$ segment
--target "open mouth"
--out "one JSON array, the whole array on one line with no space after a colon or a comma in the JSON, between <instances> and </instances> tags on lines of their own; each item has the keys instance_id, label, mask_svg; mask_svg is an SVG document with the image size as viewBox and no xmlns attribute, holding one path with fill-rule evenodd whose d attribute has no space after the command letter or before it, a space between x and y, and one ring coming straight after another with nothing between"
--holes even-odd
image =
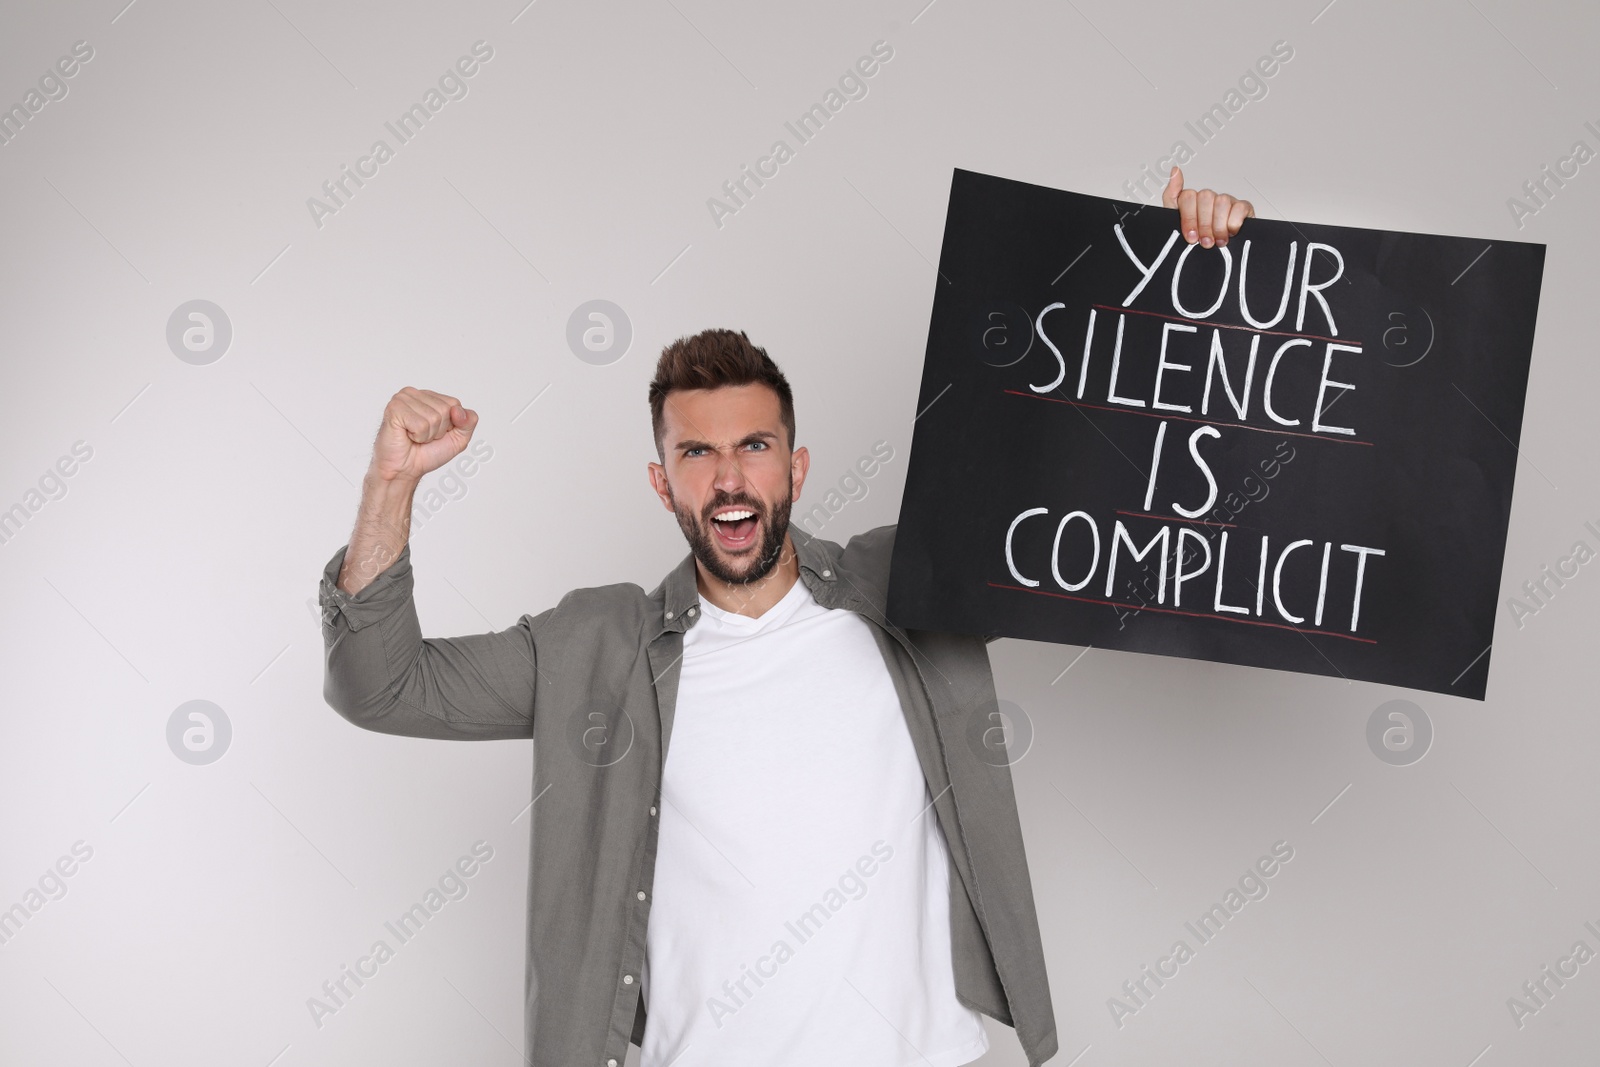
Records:
<instances>
[{"instance_id":1,"label":"open mouth","mask_svg":"<svg viewBox=\"0 0 1600 1067\"><path fill-rule=\"evenodd\" d=\"M711 525L718 543L726 550L736 551L751 547L754 543L758 522L756 514L752 509L734 507L726 509L712 516Z\"/></svg>"}]
</instances>

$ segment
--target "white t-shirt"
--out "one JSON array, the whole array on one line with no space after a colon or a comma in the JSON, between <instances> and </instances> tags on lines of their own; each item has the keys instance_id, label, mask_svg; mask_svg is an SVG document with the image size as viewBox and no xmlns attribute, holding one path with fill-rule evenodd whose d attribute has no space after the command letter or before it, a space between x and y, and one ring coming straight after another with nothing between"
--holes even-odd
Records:
<instances>
[{"instance_id":1,"label":"white t-shirt","mask_svg":"<svg viewBox=\"0 0 1600 1067\"><path fill-rule=\"evenodd\" d=\"M642 986L647 1012L641 1067L901 1067L954 1067L979 1058L989 1046L979 1013L956 999L950 939L948 852L895 688L867 623L850 610L822 608L801 580L759 619L726 612L699 599L699 620L686 631L678 698L663 776L658 850Z\"/></svg>"}]
</instances>

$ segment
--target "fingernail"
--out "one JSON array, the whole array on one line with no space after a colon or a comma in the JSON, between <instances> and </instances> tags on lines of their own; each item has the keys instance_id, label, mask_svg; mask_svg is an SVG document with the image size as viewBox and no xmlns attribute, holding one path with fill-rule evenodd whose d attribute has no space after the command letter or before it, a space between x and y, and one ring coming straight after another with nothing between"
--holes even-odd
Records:
<instances>
[{"instance_id":1,"label":"fingernail","mask_svg":"<svg viewBox=\"0 0 1600 1067\"><path fill-rule=\"evenodd\" d=\"M1212 247L1213 243L1211 238L1208 237L1201 239L1202 246L1208 248Z\"/></svg>"},{"instance_id":2,"label":"fingernail","mask_svg":"<svg viewBox=\"0 0 1600 1067\"><path fill-rule=\"evenodd\" d=\"M1191 243L1195 241L1197 237L1197 231L1191 230L1186 233L1186 239Z\"/></svg>"}]
</instances>

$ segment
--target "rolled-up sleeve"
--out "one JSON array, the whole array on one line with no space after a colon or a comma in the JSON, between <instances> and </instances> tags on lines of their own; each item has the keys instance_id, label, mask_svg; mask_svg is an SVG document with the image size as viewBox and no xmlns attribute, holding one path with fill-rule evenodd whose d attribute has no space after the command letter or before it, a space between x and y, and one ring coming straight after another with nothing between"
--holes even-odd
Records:
<instances>
[{"instance_id":1,"label":"rolled-up sleeve","mask_svg":"<svg viewBox=\"0 0 1600 1067\"><path fill-rule=\"evenodd\" d=\"M524 616L507 630L453 638L423 638L413 600L413 578L408 544L393 564L353 597L336 586L347 548L341 547L325 567L319 587L325 654L324 696L328 704L347 720L368 730L405 736L466 740L532 738L537 669L536 633L552 612Z\"/></svg>"}]
</instances>

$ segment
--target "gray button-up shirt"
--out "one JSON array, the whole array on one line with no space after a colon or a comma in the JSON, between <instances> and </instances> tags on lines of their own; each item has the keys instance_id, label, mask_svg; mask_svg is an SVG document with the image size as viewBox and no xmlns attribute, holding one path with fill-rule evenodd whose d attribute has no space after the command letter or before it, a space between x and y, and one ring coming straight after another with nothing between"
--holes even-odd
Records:
<instances>
[{"instance_id":1,"label":"gray button-up shirt","mask_svg":"<svg viewBox=\"0 0 1600 1067\"><path fill-rule=\"evenodd\" d=\"M534 1067L616 1067L644 1034L645 1008L637 979L645 954L657 842L659 789L676 703L684 631L699 617L695 561L687 555L650 594L630 583L572 590L556 606L499 632L452 638L422 638L414 603L409 546L391 566L353 598L336 587L345 548L332 557L319 584L326 655L325 698L345 719L370 730L408 736L463 740L534 739L525 1000L526 1051ZM883 614L895 527L884 526L852 538L844 548L791 526L803 581L823 607L856 611L869 624L896 689L951 857L951 934L956 993L962 1002L1013 1027L1032 1067L1050 1058L1059 1047L1040 935L1008 763L985 742L998 710L985 641L978 637L896 628Z\"/></svg>"}]
</instances>

